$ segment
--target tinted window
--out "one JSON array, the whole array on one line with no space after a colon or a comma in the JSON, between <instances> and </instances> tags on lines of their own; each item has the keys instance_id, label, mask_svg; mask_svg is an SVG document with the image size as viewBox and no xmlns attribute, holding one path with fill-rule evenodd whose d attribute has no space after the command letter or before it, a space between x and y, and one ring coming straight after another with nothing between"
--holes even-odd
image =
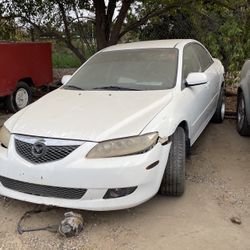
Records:
<instances>
[{"instance_id":1,"label":"tinted window","mask_svg":"<svg viewBox=\"0 0 250 250\"><path fill-rule=\"evenodd\" d=\"M193 48L197 55L199 59L201 66L202 72L206 71L213 63L213 59L212 58L209 54L201 45L197 44L192 44Z\"/></svg>"},{"instance_id":2,"label":"tinted window","mask_svg":"<svg viewBox=\"0 0 250 250\"><path fill-rule=\"evenodd\" d=\"M104 88L107 86L122 88L129 88L139 90L156 90L169 89L174 87L176 82L176 77L178 57L178 49L138 49L136 50L125 50L101 52L97 54L88 61L71 79L65 86L66 89L68 85L73 85L86 90L90 90L100 88Z\"/></svg>"},{"instance_id":3,"label":"tinted window","mask_svg":"<svg viewBox=\"0 0 250 250\"><path fill-rule=\"evenodd\" d=\"M183 81L184 83L189 73L196 72L201 72L201 66L197 55L194 50L192 45L190 44L184 48L183 57L183 64L182 75Z\"/></svg>"}]
</instances>

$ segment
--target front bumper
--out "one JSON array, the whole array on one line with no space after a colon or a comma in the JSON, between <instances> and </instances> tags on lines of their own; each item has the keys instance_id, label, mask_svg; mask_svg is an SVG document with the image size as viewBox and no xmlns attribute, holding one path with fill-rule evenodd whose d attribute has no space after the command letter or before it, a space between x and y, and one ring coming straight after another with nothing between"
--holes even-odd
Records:
<instances>
[{"instance_id":1,"label":"front bumper","mask_svg":"<svg viewBox=\"0 0 250 250\"><path fill-rule=\"evenodd\" d=\"M89 142L82 145L62 160L44 164L33 164L25 160L16 153L13 135L7 150L0 145L0 176L14 180L37 185L68 188L86 189L85 194L79 199L70 199L40 196L16 191L6 187L0 182L0 194L12 198L24 201L35 203L62 207L100 211L110 210L123 209L139 205L154 196L158 191L168 158L171 143L163 146L158 142L154 148L146 153L137 155L113 158L101 159L86 159L85 155L95 144ZM123 188L126 187L137 187L133 193L123 197L106 199L103 198L108 189ZM147 170L146 167L159 160L159 164L152 168Z\"/></svg>"}]
</instances>

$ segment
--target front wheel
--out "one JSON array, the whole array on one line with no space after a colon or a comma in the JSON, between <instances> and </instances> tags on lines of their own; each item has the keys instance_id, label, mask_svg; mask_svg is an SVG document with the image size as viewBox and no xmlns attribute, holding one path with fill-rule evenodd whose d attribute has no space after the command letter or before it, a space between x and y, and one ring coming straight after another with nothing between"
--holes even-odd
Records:
<instances>
[{"instance_id":1,"label":"front wheel","mask_svg":"<svg viewBox=\"0 0 250 250\"><path fill-rule=\"evenodd\" d=\"M186 138L184 129L182 127L178 127L172 137L172 143L165 171L163 177L159 192L161 194L171 196L180 196L184 193L185 187L185 171L186 149Z\"/></svg>"},{"instance_id":2,"label":"front wheel","mask_svg":"<svg viewBox=\"0 0 250 250\"><path fill-rule=\"evenodd\" d=\"M24 108L31 103L32 99L32 93L31 89L27 83L23 82L18 82L16 89L14 93L7 97L5 102L7 107L10 112L14 113Z\"/></svg>"},{"instance_id":3,"label":"front wheel","mask_svg":"<svg viewBox=\"0 0 250 250\"><path fill-rule=\"evenodd\" d=\"M239 93L238 97L237 110L237 129L240 135L245 136L249 136L250 134L250 125L249 127L248 122L246 114L246 110L245 101L243 93Z\"/></svg>"}]
</instances>

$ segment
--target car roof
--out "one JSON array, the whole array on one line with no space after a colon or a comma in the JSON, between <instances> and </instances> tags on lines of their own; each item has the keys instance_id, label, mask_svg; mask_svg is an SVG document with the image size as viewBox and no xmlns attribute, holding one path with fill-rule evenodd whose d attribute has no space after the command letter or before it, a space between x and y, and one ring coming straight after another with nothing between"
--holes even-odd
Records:
<instances>
[{"instance_id":1,"label":"car roof","mask_svg":"<svg viewBox=\"0 0 250 250\"><path fill-rule=\"evenodd\" d=\"M129 43L119 44L112 46L106 48L101 51L109 51L135 49L140 49L159 48L180 48L184 47L187 43L193 42L197 42L197 41L190 39L171 39L167 40L158 40L148 41L144 41Z\"/></svg>"}]
</instances>

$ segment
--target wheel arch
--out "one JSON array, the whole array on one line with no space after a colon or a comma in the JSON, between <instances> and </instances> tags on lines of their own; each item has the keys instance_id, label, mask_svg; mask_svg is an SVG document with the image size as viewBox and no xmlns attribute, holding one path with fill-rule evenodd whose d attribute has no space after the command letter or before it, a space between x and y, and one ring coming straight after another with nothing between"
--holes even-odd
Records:
<instances>
[{"instance_id":1,"label":"wheel arch","mask_svg":"<svg viewBox=\"0 0 250 250\"><path fill-rule=\"evenodd\" d=\"M177 127L179 127L183 128L186 136L186 147L187 155L191 154L190 153L191 144L190 141L190 133L188 123L186 120L183 120L182 123L181 121Z\"/></svg>"},{"instance_id":2,"label":"wheel arch","mask_svg":"<svg viewBox=\"0 0 250 250\"><path fill-rule=\"evenodd\" d=\"M24 83L28 84L29 87L34 87L34 83L32 78L30 77L26 77L22 78L17 81L17 86L19 82L26 82Z\"/></svg>"},{"instance_id":3,"label":"wheel arch","mask_svg":"<svg viewBox=\"0 0 250 250\"><path fill-rule=\"evenodd\" d=\"M238 95L243 92L242 91L241 85L240 87L238 87L237 93ZM238 99L238 98L237 97L237 99Z\"/></svg>"},{"instance_id":4,"label":"wheel arch","mask_svg":"<svg viewBox=\"0 0 250 250\"><path fill-rule=\"evenodd\" d=\"M240 94L244 93L243 92L242 88L240 87L242 86L238 87L237 94L237 108L238 106Z\"/></svg>"}]
</instances>

